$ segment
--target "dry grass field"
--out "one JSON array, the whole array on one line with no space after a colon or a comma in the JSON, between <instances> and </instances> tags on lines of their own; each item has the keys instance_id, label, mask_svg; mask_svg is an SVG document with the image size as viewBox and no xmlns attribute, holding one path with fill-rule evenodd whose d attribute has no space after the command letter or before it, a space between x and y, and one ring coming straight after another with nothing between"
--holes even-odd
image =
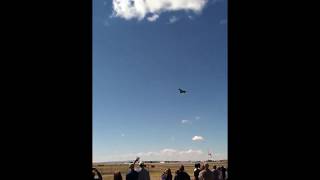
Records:
<instances>
[{"instance_id":1,"label":"dry grass field","mask_svg":"<svg viewBox=\"0 0 320 180\"><path fill-rule=\"evenodd\" d=\"M161 177L160 179L162 173L165 169L170 168L172 172L173 176L174 176L174 172L178 169L181 164L183 164L185 168L185 170L190 176L192 180L193 178L193 174L194 164L192 163L163 163L165 164L157 163L146 163L147 169L149 170L150 174L151 180L161 180ZM103 177L103 180L113 180L113 173L116 171L120 171L123 178L125 180L126 173L128 172L128 164L110 164L96 163L92 165L94 166L93 167L97 168L101 173ZM224 162L211 162L209 163L210 167L211 170L213 166L214 165L228 167L227 161L222 161Z\"/></svg>"}]
</instances>

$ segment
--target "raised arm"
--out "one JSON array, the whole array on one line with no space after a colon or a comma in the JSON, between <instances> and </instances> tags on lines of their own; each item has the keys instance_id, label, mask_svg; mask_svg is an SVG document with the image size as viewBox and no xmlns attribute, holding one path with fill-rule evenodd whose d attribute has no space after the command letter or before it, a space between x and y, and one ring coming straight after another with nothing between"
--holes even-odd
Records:
<instances>
[{"instance_id":1,"label":"raised arm","mask_svg":"<svg viewBox=\"0 0 320 180\"><path fill-rule=\"evenodd\" d=\"M101 173L95 168L91 168L97 173L99 180L103 180Z\"/></svg>"},{"instance_id":2,"label":"raised arm","mask_svg":"<svg viewBox=\"0 0 320 180\"><path fill-rule=\"evenodd\" d=\"M134 165L138 162L140 158L138 156L135 161L133 163Z\"/></svg>"}]
</instances>

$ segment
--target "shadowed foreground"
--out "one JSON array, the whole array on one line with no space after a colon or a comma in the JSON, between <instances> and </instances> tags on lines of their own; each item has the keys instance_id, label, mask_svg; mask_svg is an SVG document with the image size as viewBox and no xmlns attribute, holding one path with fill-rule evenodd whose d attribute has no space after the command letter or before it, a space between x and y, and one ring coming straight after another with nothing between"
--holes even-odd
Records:
<instances>
[{"instance_id":1,"label":"shadowed foreground","mask_svg":"<svg viewBox=\"0 0 320 180\"><path fill-rule=\"evenodd\" d=\"M161 176L165 169L170 168L174 177L174 172L178 169L181 164L183 164L186 172L190 175L191 179L194 179L193 175L194 163L167 163L163 164L159 163L146 163L146 169L150 172L150 176L151 180L161 180ZM113 180L113 173L116 171L120 171L123 178L123 180L125 180L126 174L127 174L129 165L127 164L112 164L98 163L94 163L93 166L99 170L103 177L103 180ZM210 167L208 168L212 169L213 165L228 167L228 162L226 161L222 161L224 162L209 162Z\"/></svg>"}]
</instances>

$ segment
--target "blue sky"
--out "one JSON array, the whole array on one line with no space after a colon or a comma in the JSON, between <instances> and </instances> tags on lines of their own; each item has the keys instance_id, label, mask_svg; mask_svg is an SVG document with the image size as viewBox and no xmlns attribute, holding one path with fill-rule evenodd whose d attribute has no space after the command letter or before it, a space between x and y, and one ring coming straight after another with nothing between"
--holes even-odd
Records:
<instances>
[{"instance_id":1,"label":"blue sky","mask_svg":"<svg viewBox=\"0 0 320 180\"><path fill-rule=\"evenodd\" d=\"M143 160L206 160L208 156L208 150L213 152L215 159L227 159L227 2L223 0L216 1L196 0L163 0L154 4L153 0L137 1L128 5L126 0L118 1L95 0L93 6L93 162L131 160L138 156ZM178 87L187 90L187 94L179 95Z\"/></svg>"}]
</instances>

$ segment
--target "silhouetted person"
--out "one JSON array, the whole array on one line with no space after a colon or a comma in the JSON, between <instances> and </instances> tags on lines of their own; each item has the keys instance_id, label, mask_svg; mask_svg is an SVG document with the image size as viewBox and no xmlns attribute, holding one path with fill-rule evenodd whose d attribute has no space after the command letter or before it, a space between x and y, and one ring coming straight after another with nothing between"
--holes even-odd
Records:
<instances>
[{"instance_id":1,"label":"silhouetted person","mask_svg":"<svg viewBox=\"0 0 320 180\"><path fill-rule=\"evenodd\" d=\"M122 180L122 176L120 171L116 171L115 173L114 171L114 180Z\"/></svg>"},{"instance_id":2,"label":"silhouetted person","mask_svg":"<svg viewBox=\"0 0 320 180\"><path fill-rule=\"evenodd\" d=\"M200 170L199 176L199 180L215 180L213 174L213 173L209 168L209 164L207 163L204 164L204 168L201 172ZM218 180L217 178L216 180Z\"/></svg>"},{"instance_id":3,"label":"silhouetted person","mask_svg":"<svg viewBox=\"0 0 320 180\"><path fill-rule=\"evenodd\" d=\"M200 179L198 177L201 170L200 169L200 163L196 163L195 165L194 174L194 179L196 180Z\"/></svg>"},{"instance_id":4,"label":"silhouetted person","mask_svg":"<svg viewBox=\"0 0 320 180\"><path fill-rule=\"evenodd\" d=\"M172 180L172 175L171 170L169 167L166 171L166 176L165 180Z\"/></svg>"},{"instance_id":5,"label":"silhouetted person","mask_svg":"<svg viewBox=\"0 0 320 180\"><path fill-rule=\"evenodd\" d=\"M163 172L163 173L161 177L162 180L172 180L172 176L171 169L169 168L167 169Z\"/></svg>"},{"instance_id":6,"label":"silhouetted person","mask_svg":"<svg viewBox=\"0 0 320 180\"><path fill-rule=\"evenodd\" d=\"M223 165L221 168L222 178L224 180L226 179L226 167L225 169Z\"/></svg>"},{"instance_id":7,"label":"silhouetted person","mask_svg":"<svg viewBox=\"0 0 320 180\"><path fill-rule=\"evenodd\" d=\"M175 175L174 180L175 180L175 179L179 172L179 169L175 171Z\"/></svg>"},{"instance_id":8,"label":"silhouetted person","mask_svg":"<svg viewBox=\"0 0 320 180\"><path fill-rule=\"evenodd\" d=\"M213 174L213 179L215 180L219 180L220 173L219 170L218 170L216 165L214 165L213 168L212 172Z\"/></svg>"},{"instance_id":9,"label":"silhouetted person","mask_svg":"<svg viewBox=\"0 0 320 180\"><path fill-rule=\"evenodd\" d=\"M184 167L182 164L177 172L176 170L176 176L175 174L174 180L191 180L189 175L185 172L184 171Z\"/></svg>"},{"instance_id":10,"label":"silhouetted person","mask_svg":"<svg viewBox=\"0 0 320 180\"><path fill-rule=\"evenodd\" d=\"M145 169L145 165L142 161L139 165L141 168L141 169L138 173L138 180L150 180L150 178L149 171Z\"/></svg>"},{"instance_id":11,"label":"silhouetted person","mask_svg":"<svg viewBox=\"0 0 320 180\"><path fill-rule=\"evenodd\" d=\"M103 180L101 173L95 168L92 168L92 179L95 180Z\"/></svg>"},{"instance_id":12,"label":"silhouetted person","mask_svg":"<svg viewBox=\"0 0 320 180\"><path fill-rule=\"evenodd\" d=\"M137 157L133 163L129 165L129 171L126 175L126 180L138 180L138 173L139 172L135 171L134 167L136 163L141 158Z\"/></svg>"},{"instance_id":13,"label":"silhouetted person","mask_svg":"<svg viewBox=\"0 0 320 180\"><path fill-rule=\"evenodd\" d=\"M137 173L134 169L134 164L130 164L129 169L129 171L126 176L126 180L138 180L138 171Z\"/></svg>"}]
</instances>

